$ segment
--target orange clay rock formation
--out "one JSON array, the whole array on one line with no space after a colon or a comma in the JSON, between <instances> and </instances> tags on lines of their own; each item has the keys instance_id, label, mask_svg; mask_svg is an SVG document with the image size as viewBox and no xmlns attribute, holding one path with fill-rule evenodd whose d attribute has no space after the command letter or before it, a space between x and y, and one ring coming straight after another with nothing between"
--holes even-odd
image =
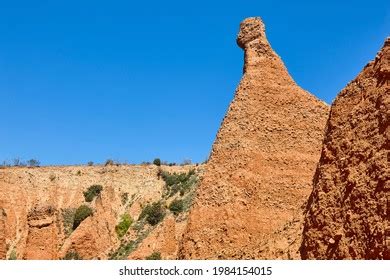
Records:
<instances>
[{"instance_id":1,"label":"orange clay rock formation","mask_svg":"<svg viewBox=\"0 0 390 280\"><path fill-rule=\"evenodd\" d=\"M67 259L71 258L92 259L105 259L112 258L126 259L135 250L134 258L143 259L152 253L149 247L160 252L163 259L174 259L177 254L179 240L173 235L175 231L178 238L182 235L186 221L187 213L173 214L166 208L173 199L181 198L189 204L192 197L188 191L183 195L165 196L167 186L159 173L164 172L180 174L194 168L197 172L203 167L187 166L159 167L152 165L135 166L123 165L111 165L107 166L78 166L56 167L12 167L0 168L0 259ZM144 220L138 221L139 214L146 205L158 201L163 203L164 219L158 224L154 226L147 225ZM88 205L92 210L92 215L83 220L77 228L73 231L73 222L75 211L80 205ZM116 228L124 214L129 215L134 222L124 236L118 236ZM83 193L94 183L103 186L101 193L90 202L86 202ZM144 238L148 245L143 245ZM133 225L137 225L137 229L133 229Z\"/></svg>"},{"instance_id":2,"label":"orange clay rock formation","mask_svg":"<svg viewBox=\"0 0 390 280\"><path fill-rule=\"evenodd\" d=\"M0 260L4 259L6 258L7 250L5 234L5 228L6 230L5 223L5 212L1 207L0 210Z\"/></svg>"},{"instance_id":3,"label":"orange clay rock formation","mask_svg":"<svg viewBox=\"0 0 390 280\"><path fill-rule=\"evenodd\" d=\"M27 219L27 224L28 228L26 244L26 248L28 248L25 253L25 259L57 259L57 252L59 237L58 239L59 229L57 220L58 218L58 211L50 206L42 206L40 207L35 207L28 212Z\"/></svg>"},{"instance_id":4,"label":"orange clay rock formation","mask_svg":"<svg viewBox=\"0 0 390 280\"><path fill-rule=\"evenodd\" d=\"M375 59L366 65L362 72L342 90L332 105L330 116L327 125L325 138L320 162L314 178L314 188L309 201L303 236L301 251L303 259L390 259L390 126L390 38L386 39L384 46Z\"/></svg>"},{"instance_id":5,"label":"orange clay rock formation","mask_svg":"<svg viewBox=\"0 0 390 280\"><path fill-rule=\"evenodd\" d=\"M186 219L177 219L173 216L168 217L160 224L158 226L154 232L150 234L134 252L129 255L128 259L145 259L145 256L150 256L155 252L159 252L166 259L176 259L179 247L179 242L185 229ZM188 214L183 214L186 216Z\"/></svg>"},{"instance_id":6,"label":"orange clay rock formation","mask_svg":"<svg viewBox=\"0 0 390 280\"><path fill-rule=\"evenodd\" d=\"M264 25L260 18L248 18L241 23L237 43L245 52L244 74L218 134L192 209L191 209L188 223L180 249L179 258L186 259L247 259L269 257L261 253L260 244L269 235L287 223L300 208L310 195L312 179L320 154L326 120L328 116L328 106L300 87L293 81L279 56L273 51L266 38Z\"/></svg>"}]
</instances>

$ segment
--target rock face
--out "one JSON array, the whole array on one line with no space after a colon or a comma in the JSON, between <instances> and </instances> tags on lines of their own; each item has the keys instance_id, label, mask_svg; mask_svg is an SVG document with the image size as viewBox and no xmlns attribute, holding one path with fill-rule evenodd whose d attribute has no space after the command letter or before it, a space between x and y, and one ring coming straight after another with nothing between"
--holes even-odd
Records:
<instances>
[{"instance_id":1,"label":"rock face","mask_svg":"<svg viewBox=\"0 0 390 280\"><path fill-rule=\"evenodd\" d=\"M328 115L328 106L298 86L290 76L279 56L273 51L266 38L264 25L260 18L248 18L241 23L237 43L245 52L244 74L218 134L192 209L182 243L179 257L183 259L221 259L264 258L259 249L263 239L286 223L307 199L311 190L311 182L320 154L325 125Z\"/></svg>"},{"instance_id":2,"label":"rock face","mask_svg":"<svg viewBox=\"0 0 390 280\"><path fill-rule=\"evenodd\" d=\"M6 231L5 222L6 219L5 212L1 207L0 209L0 260L1 260L6 258L7 250L6 242L6 238L5 229Z\"/></svg>"},{"instance_id":3,"label":"rock face","mask_svg":"<svg viewBox=\"0 0 390 280\"><path fill-rule=\"evenodd\" d=\"M145 256L150 256L154 252L160 252L164 259L168 259L173 260L177 258L178 249L180 241L186 225L186 220L176 221L175 218L172 216L166 219L157 227L155 231L146 238L138 248L133 253L129 255L128 259L145 259Z\"/></svg>"},{"instance_id":4,"label":"rock face","mask_svg":"<svg viewBox=\"0 0 390 280\"><path fill-rule=\"evenodd\" d=\"M360 74L342 90L332 105L330 117L327 124L326 134L319 166L314 177L314 188L310 198L305 224L301 251L303 259L390 259L390 127L390 38L387 38L383 47L374 60L367 64Z\"/></svg>"},{"instance_id":5,"label":"rock face","mask_svg":"<svg viewBox=\"0 0 390 280\"><path fill-rule=\"evenodd\" d=\"M53 207L49 206L42 206L40 207L36 207L30 210L27 217L28 231L26 245L27 250L26 250L24 258L27 259L42 260L53 259L57 259L57 252L59 228L56 226L58 213Z\"/></svg>"}]
</instances>

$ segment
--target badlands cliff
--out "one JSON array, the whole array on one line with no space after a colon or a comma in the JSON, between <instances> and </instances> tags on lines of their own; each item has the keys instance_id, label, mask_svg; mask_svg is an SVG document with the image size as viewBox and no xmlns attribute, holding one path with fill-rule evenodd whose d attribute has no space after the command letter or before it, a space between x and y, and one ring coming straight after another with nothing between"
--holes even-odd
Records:
<instances>
[{"instance_id":1,"label":"badlands cliff","mask_svg":"<svg viewBox=\"0 0 390 280\"><path fill-rule=\"evenodd\" d=\"M186 221L187 209L190 205L197 178L203 167L189 166L165 166L159 167L152 165L135 166L123 165L103 166L36 167L9 167L0 169L0 259L124 259L128 258L143 259L157 252L163 259L176 259L178 246ZM147 217L139 217L146 207L155 203L161 204L161 218L157 224L150 225L147 221ZM84 205L92 210L92 214L82 221L78 227L74 228L75 210ZM84 194L93 185L102 186L102 191L90 201L86 201ZM117 229L125 215L132 220L131 226L122 232ZM173 212L168 208L174 199L184 202L183 208Z\"/></svg>"},{"instance_id":2,"label":"badlands cliff","mask_svg":"<svg viewBox=\"0 0 390 280\"><path fill-rule=\"evenodd\" d=\"M303 236L302 255L303 259L390 259L390 126L390 38L386 39L383 47L374 60L368 63L359 75L342 90L332 105L330 116L327 126L321 158L314 180L314 190L310 197Z\"/></svg>"},{"instance_id":3,"label":"badlands cliff","mask_svg":"<svg viewBox=\"0 0 390 280\"><path fill-rule=\"evenodd\" d=\"M241 23L237 43L244 51L244 74L219 131L193 206L181 246L179 257L183 259L225 259L262 258L269 257L260 252L261 242L302 212L301 207L310 195L312 178L320 155L325 125L328 115L328 106L306 91L302 89L294 82L280 58L272 49L266 37L264 25L260 18L248 18ZM294 256L299 257L297 244Z\"/></svg>"}]
</instances>

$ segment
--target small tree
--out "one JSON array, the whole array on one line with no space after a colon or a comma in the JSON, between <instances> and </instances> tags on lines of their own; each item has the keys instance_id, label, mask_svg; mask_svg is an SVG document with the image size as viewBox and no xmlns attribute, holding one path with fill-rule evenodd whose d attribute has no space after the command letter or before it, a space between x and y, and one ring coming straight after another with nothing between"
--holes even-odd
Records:
<instances>
[{"instance_id":1,"label":"small tree","mask_svg":"<svg viewBox=\"0 0 390 280\"><path fill-rule=\"evenodd\" d=\"M40 164L39 160L33 159L31 159L27 161L28 166L32 167L36 167L40 166Z\"/></svg>"},{"instance_id":2,"label":"small tree","mask_svg":"<svg viewBox=\"0 0 390 280\"><path fill-rule=\"evenodd\" d=\"M89 166L93 166L94 164L94 162L90 161L86 164Z\"/></svg>"},{"instance_id":3,"label":"small tree","mask_svg":"<svg viewBox=\"0 0 390 280\"><path fill-rule=\"evenodd\" d=\"M108 159L107 161L106 159L105 166L107 166L114 165L114 161L112 159Z\"/></svg>"},{"instance_id":4,"label":"small tree","mask_svg":"<svg viewBox=\"0 0 390 280\"><path fill-rule=\"evenodd\" d=\"M21 162L22 161L18 158L14 158L16 159L13 159L13 165L15 166L19 166Z\"/></svg>"},{"instance_id":5,"label":"small tree","mask_svg":"<svg viewBox=\"0 0 390 280\"><path fill-rule=\"evenodd\" d=\"M161 162L160 158L156 158L155 160L154 158L153 164L157 166L161 166Z\"/></svg>"},{"instance_id":6,"label":"small tree","mask_svg":"<svg viewBox=\"0 0 390 280\"><path fill-rule=\"evenodd\" d=\"M1 166L5 167L9 167L12 165L10 163L5 160L4 160L1 165Z\"/></svg>"},{"instance_id":7,"label":"small tree","mask_svg":"<svg viewBox=\"0 0 390 280\"><path fill-rule=\"evenodd\" d=\"M146 217L146 221L151 225L153 226L157 224L161 221L162 221L165 215L165 211L161 203L162 202L156 202L152 204L149 204L144 208L139 217L139 221L140 220Z\"/></svg>"},{"instance_id":8,"label":"small tree","mask_svg":"<svg viewBox=\"0 0 390 280\"><path fill-rule=\"evenodd\" d=\"M75 230L81 223L83 221L88 217L92 215L93 213L92 209L88 206L86 205L82 205L76 210L75 214L73 226L73 230Z\"/></svg>"},{"instance_id":9,"label":"small tree","mask_svg":"<svg viewBox=\"0 0 390 280\"><path fill-rule=\"evenodd\" d=\"M15 158L13 161L13 165L16 166L21 166L19 167L26 166L26 163L19 158Z\"/></svg>"}]
</instances>

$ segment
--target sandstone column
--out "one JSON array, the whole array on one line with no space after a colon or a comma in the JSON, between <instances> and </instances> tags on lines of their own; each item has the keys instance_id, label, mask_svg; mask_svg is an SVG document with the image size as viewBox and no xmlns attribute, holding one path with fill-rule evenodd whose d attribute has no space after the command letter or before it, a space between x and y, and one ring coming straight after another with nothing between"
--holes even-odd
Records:
<instances>
[{"instance_id":1,"label":"sandstone column","mask_svg":"<svg viewBox=\"0 0 390 280\"><path fill-rule=\"evenodd\" d=\"M263 258L257 246L266 236L285 224L305 201L310 193L312 178L319 158L325 124L328 116L328 106L301 88L293 81L280 58L272 49L266 38L264 25L260 18L248 18L241 23L237 43L245 52L244 74L216 138L204 177L200 184L195 202L190 212L189 221L182 243L179 258L188 259L222 259Z\"/></svg>"}]
</instances>

